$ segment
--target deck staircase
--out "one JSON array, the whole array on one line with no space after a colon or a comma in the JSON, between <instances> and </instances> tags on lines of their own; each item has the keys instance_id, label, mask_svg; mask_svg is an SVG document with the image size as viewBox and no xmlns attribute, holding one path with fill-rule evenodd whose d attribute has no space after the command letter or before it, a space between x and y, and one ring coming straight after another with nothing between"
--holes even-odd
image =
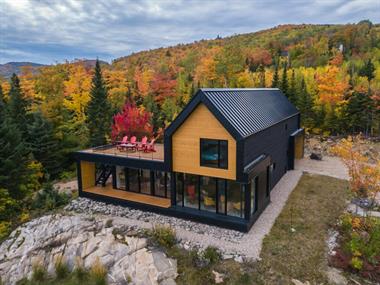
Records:
<instances>
[{"instance_id":1,"label":"deck staircase","mask_svg":"<svg viewBox=\"0 0 380 285\"><path fill-rule=\"evenodd\" d=\"M112 166L104 164L101 164L97 170L96 175L96 180L95 185L102 185L102 187L105 187L108 179L112 173Z\"/></svg>"}]
</instances>

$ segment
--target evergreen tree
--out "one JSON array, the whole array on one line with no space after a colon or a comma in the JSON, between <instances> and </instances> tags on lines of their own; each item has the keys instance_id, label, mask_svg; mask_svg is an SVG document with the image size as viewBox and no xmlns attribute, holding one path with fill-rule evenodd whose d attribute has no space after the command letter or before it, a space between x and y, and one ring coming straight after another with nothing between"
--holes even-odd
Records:
<instances>
[{"instance_id":1,"label":"evergreen tree","mask_svg":"<svg viewBox=\"0 0 380 285\"><path fill-rule=\"evenodd\" d=\"M287 74L287 64L285 61L284 65L282 77L281 84L281 89L284 94L289 98L289 92L288 87L289 89Z\"/></svg>"},{"instance_id":2,"label":"evergreen tree","mask_svg":"<svg viewBox=\"0 0 380 285\"><path fill-rule=\"evenodd\" d=\"M24 140L28 139L24 137L27 135L27 116L28 102L23 95L21 90L20 83L19 79L16 74L13 74L11 78L9 96L8 108L10 118L12 119L15 124L20 130Z\"/></svg>"},{"instance_id":3,"label":"evergreen tree","mask_svg":"<svg viewBox=\"0 0 380 285\"><path fill-rule=\"evenodd\" d=\"M6 189L12 198L17 199L22 199L27 192L27 187L26 187L28 171L27 165L28 163L28 151L22 139L22 135L17 126L12 119L7 116L9 115L1 111L0 118L0 189Z\"/></svg>"},{"instance_id":4,"label":"evergreen tree","mask_svg":"<svg viewBox=\"0 0 380 285\"><path fill-rule=\"evenodd\" d=\"M290 83L288 94L288 97L290 101L294 104L296 103L297 93L296 95L297 91L296 84L295 71L296 70L292 69L292 73Z\"/></svg>"},{"instance_id":5,"label":"evergreen tree","mask_svg":"<svg viewBox=\"0 0 380 285\"><path fill-rule=\"evenodd\" d=\"M155 102L154 97L150 94L144 99L144 103L143 104L147 111L148 111L152 114L151 118L151 122L150 122L153 127L153 133L157 135L157 131L163 126L161 110L160 106Z\"/></svg>"},{"instance_id":6,"label":"evergreen tree","mask_svg":"<svg viewBox=\"0 0 380 285\"><path fill-rule=\"evenodd\" d=\"M371 117L373 110L373 103L369 91L367 94L358 92L353 92L348 102L346 112L349 126L354 133L361 132L365 132L367 135L371 126Z\"/></svg>"},{"instance_id":7,"label":"evergreen tree","mask_svg":"<svg viewBox=\"0 0 380 285\"><path fill-rule=\"evenodd\" d=\"M367 77L368 81L371 82L371 81L375 76L374 77L375 67L373 63L372 63L371 59L369 59L362 68L359 72L359 75Z\"/></svg>"},{"instance_id":8,"label":"evergreen tree","mask_svg":"<svg viewBox=\"0 0 380 285\"><path fill-rule=\"evenodd\" d=\"M110 130L111 121L110 117L111 109L110 103L108 101L107 97L108 97L106 85L103 79L100 64L98 59L96 62L94 75L92 79L92 84L90 94L90 100L86 109L87 120L87 124L89 131L90 135L89 142L90 146L94 146L103 145L107 143L106 137Z\"/></svg>"},{"instance_id":9,"label":"evergreen tree","mask_svg":"<svg viewBox=\"0 0 380 285\"><path fill-rule=\"evenodd\" d=\"M297 106L301 113L301 120L303 125L309 127L311 127L313 120L313 114L314 116L313 109L313 101L310 95L307 91L306 84L304 78L302 78L298 94L298 99L296 103Z\"/></svg>"},{"instance_id":10,"label":"evergreen tree","mask_svg":"<svg viewBox=\"0 0 380 285\"><path fill-rule=\"evenodd\" d=\"M279 88L279 81L278 68L278 64L276 64L275 67L272 83L272 88Z\"/></svg>"},{"instance_id":11,"label":"evergreen tree","mask_svg":"<svg viewBox=\"0 0 380 285\"><path fill-rule=\"evenodd\" d=\"M265 88L265 69L263 65L261 63L259 67L258 66L259 78L259 87L264 88Z\"/></svg>"},{"instance_id":12,"label":"evergreen tree","mask_svg":"<svg viewBox=\"0 0 380 285\"><path fill-rule=\"evenodd\" d=\"M3 93L1 83L0 85L0 114L5 111L5 101Z\"/></svg>"},{"instance_id":13,"label":"evergreen tree","mask_svg":"<svg viewBox=\"0 0 380 285\"><path fill-rule=\"evenodd\" d=\"M46 173L48 173L49 177L53 179L57 177L61 169L60 166L61 157L60 156L60 148L58 142L55 138L52 124L44 118L41 112L37 112L33 114L33 118L32 123L28 126L30 149L35 159L39 161L42 165Z\"/></svg>"}]
</instances>

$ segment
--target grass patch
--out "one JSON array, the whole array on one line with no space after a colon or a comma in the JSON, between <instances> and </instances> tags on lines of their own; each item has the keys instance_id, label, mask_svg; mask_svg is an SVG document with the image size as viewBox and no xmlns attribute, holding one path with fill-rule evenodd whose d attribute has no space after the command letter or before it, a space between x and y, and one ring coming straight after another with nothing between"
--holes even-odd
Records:
<instances>
[{"instance_id":1,"label":"grass patch","mask_svg":"<svg viewBox=\"0 0 380 285\"><path fill-rule=\"evenodd\" d=\"M307 281L327 284L324 272L327 267L326 248L327 230L333 225L344 210L348 196L347 188L349 182L325 176L304 174L299 183L290 196L283 210L277 219L268 236L264 239L261 255L262 261L257 264L260 274L255 274L256 278L259 276L257 282L264 284L273 284L274 281L284 284L290 284L292 277L304 282Z\"/></svg>"}]
</instances>

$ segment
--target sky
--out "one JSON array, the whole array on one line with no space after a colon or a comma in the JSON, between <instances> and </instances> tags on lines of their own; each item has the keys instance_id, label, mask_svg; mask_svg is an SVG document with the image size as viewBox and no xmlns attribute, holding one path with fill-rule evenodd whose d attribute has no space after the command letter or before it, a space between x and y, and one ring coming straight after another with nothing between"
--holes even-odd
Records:
<instances>
[{"instance_id":1,"label":"sky","mask_svg":"<svg viewBox=\"0 0 380 285\"><path fill-rule=\"evenodd\" d=\"M155 0L0 0L0 63L15 61L27 61L48 64L83 58L90 59L98 58L109 62L116 58L128 55L134 52L184 43L188 43L198 40L251 32L273 27L280 24L336 24L355 23L366 18L375 23L380 23L380 0L287 0Z\"/></svg>"}]
</instances>

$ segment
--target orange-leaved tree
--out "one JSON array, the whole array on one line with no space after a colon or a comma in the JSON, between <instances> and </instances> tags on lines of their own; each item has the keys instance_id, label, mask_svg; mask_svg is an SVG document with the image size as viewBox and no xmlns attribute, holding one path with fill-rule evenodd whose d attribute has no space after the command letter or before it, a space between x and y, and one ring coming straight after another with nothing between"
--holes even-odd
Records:
<instances>
[{"instance_id":1,"label":"orange-leaved tree","mask_svg":"<svg viewBox=\"0 0 380 285\"><path fill-rule=\"evenodd\" d=\"M365 153L364 147L367 143L360 135L353 137L348 137L347 139L343 139L335 146L331 148L332 152L340 157L345 165L347 166L350 178L350 189L355 196L362 198L369 198L373 200L380 192L380 160L378 156L375 160L375 163L371 163L370 159Z\"/></svg>"}]
</instances>

